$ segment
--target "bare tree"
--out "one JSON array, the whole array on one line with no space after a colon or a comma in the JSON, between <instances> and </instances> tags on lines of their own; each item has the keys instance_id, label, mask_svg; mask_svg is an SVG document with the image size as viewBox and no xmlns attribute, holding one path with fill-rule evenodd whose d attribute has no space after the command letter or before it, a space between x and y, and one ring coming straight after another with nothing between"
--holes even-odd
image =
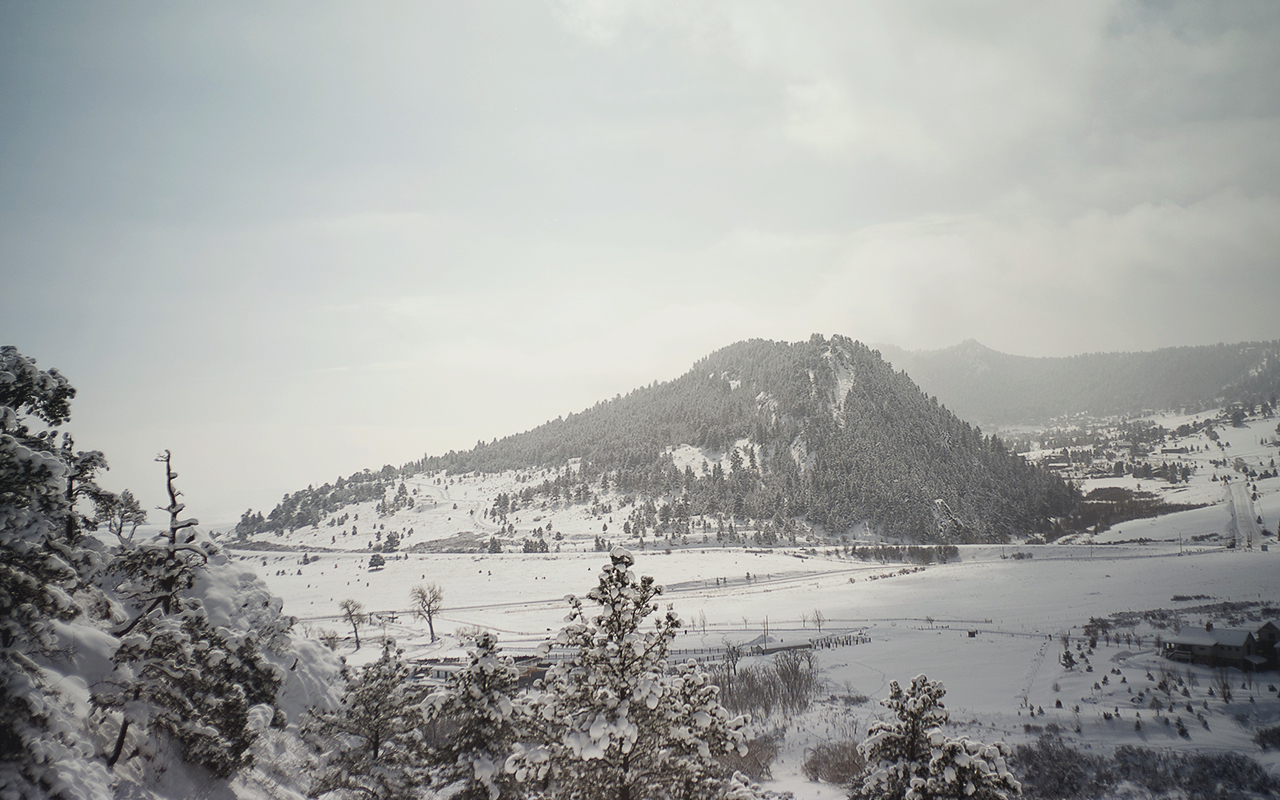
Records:
<instances>
[{"instance_id":1,"label":"bare tree","mask_svg":"<svg viewBox=\"0 0 1280 800\"><path fill-rule=\"evenodd\" d=\"M822 626L826 619L822 612L819 610L815 609L813 613L813 620L818 633L820 635L822 630Z\"/></svg>"},{"instance_id":2,"label":"bare tree","mask_svg":"<svg viewBox=\"0 0 1280 800\"><path fill-rule=\"evenodd\" d=\"M733 688L732 687L733 681L736 676L736 665L740 661L744 654L741 645L724 640L724 644L725 678L728 685L724 687L727 695L732 695Z\"/></svg>"},{"instance_id":3,"label":"bare tree","mask_svg":"<svg viewBox=\"0 0 1280 800\"><path fill-rule=\"evenodd\" d=\"M707 617L704 609L700 611L698 621L701 628L703 634L705 635L707 626Z\"/></svg>"},{"instance_id":4,"label":"bare tree","mask_svg":"<svg viewBox=\"0 0 1280 800\"><path fill-rule=\"evenodd\" d=\"M419 585L414 587L411 592L411 598L413 605L414 616L424 618L428 623L432 642L437 640L433 624L434 618L442 608L443 596L443 591L438 584Z\"/></svg>"},{"instance_id":5,"label":"bare tree","mask_svg":"<svg viewBox=\"0 0 1280 800\"><path fill-rule=\"evenodd\" d=\"M809 618L807 613L801 612L800 616L800 620L802 624L802 628L807 627L807 623Z\"/></svg>"},{"instance_id":6,"label":"bare tree","mask_svg":"<svg viewBox=\"0 0 1280 800\"><path fill-rule=\"evenodd\" d=\"M355 639L355 649L360 650L359 628L367 623L368 619L362 603L349 598L342 601L339 606L342 612L342 618L352 626Z\"/></svg>"},{"instance_id":7,"label":"bare tree","mask_svg":"<svg viewBox=\"0 0 1280 800\"><path fill-rule=\"evenodd\" d=\"M1221 667L1217 672L1212 681L1213 688L1216 688L1220 697L1224 703L1230 703L1232 696L1232 683L1230 673L1227 667Z\"/></svg>"}]
</instances>

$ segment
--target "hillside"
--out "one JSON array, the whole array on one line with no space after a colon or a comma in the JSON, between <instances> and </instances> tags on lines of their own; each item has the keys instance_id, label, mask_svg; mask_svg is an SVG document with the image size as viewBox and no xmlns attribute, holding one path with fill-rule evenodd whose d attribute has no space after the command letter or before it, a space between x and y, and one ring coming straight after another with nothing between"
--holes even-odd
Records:
<instances>
[{"instance_id":1,"label":"hillside","mask_svg":"<svg viewBox=\"0 0 1280 800\"><path fill-rule=\"evenodd\" d=\"M1004 541L1011 536L1045 529L1074 509L1077 493L1062 480L1025 462L996 439L963 422L862 343L838 336L828 340L816 335L806 342L788 343L754 340L734 344L707 356L676 380L646 387L523 433L378 472L367 471L286 496L268 515L246 512L237 530L241 534L315 526L350 503L384 497L382 511L390 513L414 501L396 482L418 474L549 470L537 484L527 475L519 492L501 496L493 511L502 524L509 513L545 500L592 504L609 491L620 493L620 509L632 506L625 525L626 534L677 537L715 520L717 537L732 536L735 522L753 521L767 543L794 538L800 525L839 535L864 522L883 535L915 541Z\"/></svg>"},{"instance_id":2,"label":"hillside","mask_svg":"<svg viewBox=\"0 0 1280 800\"><path fill-rule=\"evenodd\" d=\"M1146 352L1093 353L1059 358L1033 358L1000 353L970 339L953 347L931 351L907 351L889 346L882 347L884 357L899 369L905 370L927 393L934 394L960 417L984 424L1043 423L1060 416L1083 413L1095 416L1134 414L1151 410L1177 410L1198 411L1239 402L1247 408L1265 403L1274 405L1280 389L1280 341L1169 348Z\"/></svg>"}]
</instances>

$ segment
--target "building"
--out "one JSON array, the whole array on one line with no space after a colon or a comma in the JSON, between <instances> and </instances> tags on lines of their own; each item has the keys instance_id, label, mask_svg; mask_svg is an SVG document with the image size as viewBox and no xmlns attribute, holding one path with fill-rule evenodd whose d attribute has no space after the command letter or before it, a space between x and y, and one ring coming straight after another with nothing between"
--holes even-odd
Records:
<instances>
[{"instance_id":1,"label":"building","mask_svg":"<svg viewBox=\"0 0 1280 800\"><path fill-rule=\"evenodd\" d=\"M1214 628L1211 622L1204 629L1185 630L1164 642L1162 655L1166 658L1183 663L1198 664L1213 667L1234 667L1242 670L1255 671L1265 669L1276 669L1276 643L1280 638L1280 629L1273 622L1267 622L1257 632L1245 629L1228 629Z\"/></svg>"},{"instance_id":2,"label":"building","mask_svg":"<svg viewBox=\"0 0 1280 800\"><path fill-rule=\"evenodd\" d=\"M1280 625L1275 621L1268 621L1258 628L1255 634L1256 650L1258 655L1266 659L1266 668L1273 670L1280 669Z\"/></svg>"}]
</instances>

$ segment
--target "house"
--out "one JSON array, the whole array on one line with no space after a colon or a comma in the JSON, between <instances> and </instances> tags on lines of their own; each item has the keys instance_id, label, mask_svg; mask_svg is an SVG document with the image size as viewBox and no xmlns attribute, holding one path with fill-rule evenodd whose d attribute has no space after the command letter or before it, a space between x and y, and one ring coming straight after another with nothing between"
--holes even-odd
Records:
<instances>
[{"instance_id":1,"label":"house","mask_svg":"<svg viewBox=\"0 0 1280 800\"><path fill-rule=\"evenodd\" d=\"M1165 641L1162 654L1165 658L1184 663L1200 664L1212 667L1230 667L1252 671L1274 667L1276 637L1280 635L1280 628L1269 622L1258 632L1273 637L1268 644L1260 646L1255 632L1245 629L1216 629L1210 622L1204 629L1187 630Z\"/></svg>"},{"instance_id":2,"label":"house","mask_svg":"<svg viewBox=\"0 0 1280 800\"><path fill-rule=\"evenodd\" d=\"M1268 621L1255 631L1256 654L1266 659L1266 669L1280 669L1280 625L1275 621Z\"/></svg>"}]
</instances>

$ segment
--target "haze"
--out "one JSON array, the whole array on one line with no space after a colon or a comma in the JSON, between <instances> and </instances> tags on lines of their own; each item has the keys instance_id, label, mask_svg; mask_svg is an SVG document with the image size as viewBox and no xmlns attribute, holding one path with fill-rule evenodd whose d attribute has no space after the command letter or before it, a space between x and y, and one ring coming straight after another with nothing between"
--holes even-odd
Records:
<instances>
[{"instance_id":1,"label":"haze","mask_svg":"<svg viewBox=\"0 0 1280 800\"><path fill-rule=\"evenodd\" d=\"M699 357L741 338L802 339L817 331L913 348L941 348L969 338L1017 355L1061 354L1280 338L1280 7L1272 3L796 3L738 2L41 4L2 0L0 29L0 340L65 373L79 390L70 427L80 448L104 449L113 467L102 483L161 503L157 450L171 449L192 514L222 525L248 507L269 509L285 491L505 435L684 371Z\"/></svg>"}]
</instances>

